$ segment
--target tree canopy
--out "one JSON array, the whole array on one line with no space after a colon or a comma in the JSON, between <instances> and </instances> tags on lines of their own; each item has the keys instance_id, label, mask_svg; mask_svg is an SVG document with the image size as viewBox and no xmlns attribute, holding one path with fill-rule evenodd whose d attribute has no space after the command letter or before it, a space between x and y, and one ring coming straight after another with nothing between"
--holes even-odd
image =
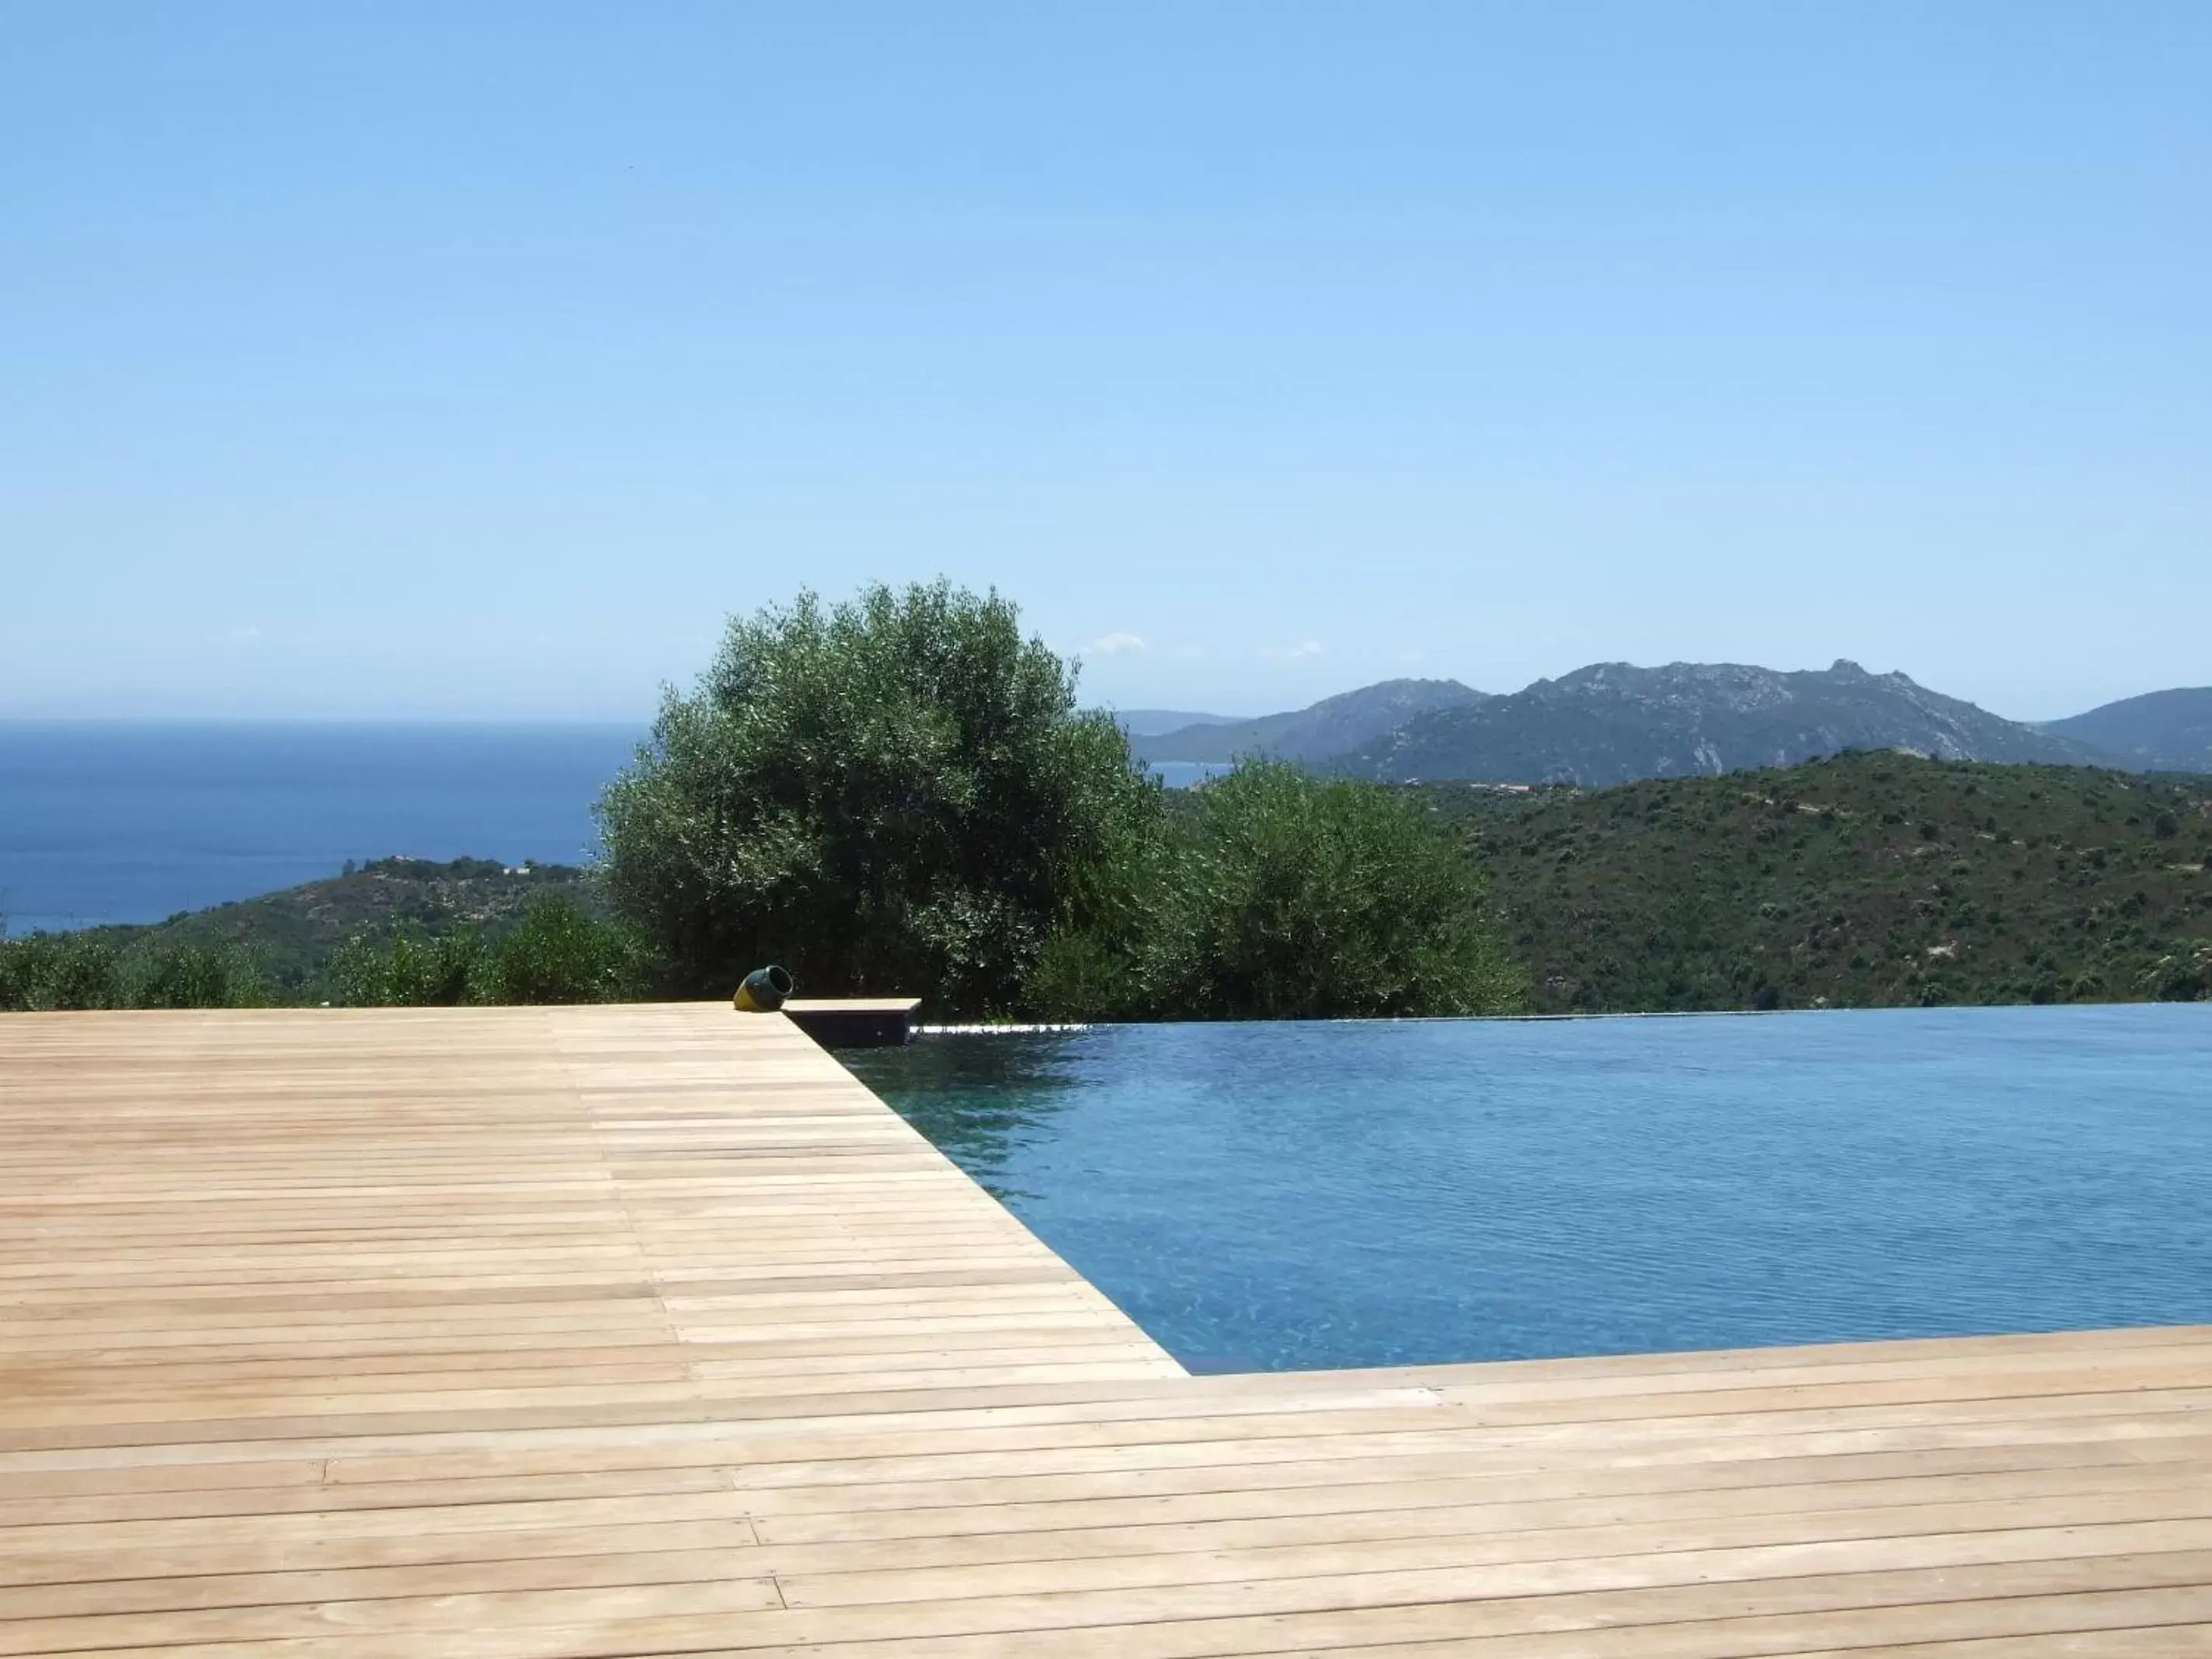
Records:
<instances>
[{"instance_id":1,"label":"tree canopy","mask_svg":"<svg viewBox=\"0 0 2212 1659\"><path fill-rule=\"evenodd\" d=\"M939 580L826 604L812 593L735 620L695 689L665 695L650 739L599 801L604 860L561 884L477 860L441 866L392 860L342 875L313 905L318 918L349 893L366 921L319 965L277 982L225 922L193 936L0 941L0 1007L237 1005L302 996L344 1005L607 1001L650 994L727 996L747 971L774 961L814 995L919 994L939 1017L1051 1015L1079 1018L1269 1018L1493 1013L1521 1006L1521 975L1496 945L1480 872L1432 814L1376 785L1319 781L1284 763L1254 761L1199 791L1170 797L1138 766L1114 716L1078 706L1076 669L1023 629L1013 604ZM419 875L441 884L440 904L398 903L386 890Z\"/></svg>"},{"instance_id":2,"label":"tree canopy","mask_svg":"<svg viewBox=\"0 0 2212 1659\"><path fill-rule=\"evenodd\" d=\"M775 960L814 994L918 993L939 1012L967 1016L1046 1012L1083 1018L1237 1018L1494 1012L1518 1005L1518 977L1498 951L1480 908L1480 879L1452 836L1372 786L1319 782L1284 764L1254 763L1171 810L1162 790L1133 765L1125 736L1109 715L1078 708L1075 669L1022 629L1013 605L938 582L825 605L812 594L732 623L719 654L692 693L666 696L650 744L600 803L607 890L622 915L659 954L678 994L726 994L749 969Z\"/></svg>"},{"instance_id":3,"label":"tree canopy","mask_svg":"<svg viewBox=\"0 0 2212 1659\"><path fill-rule=\"evenodd\" d=\"M943 1011L975 1015L1012 1009L1044 939L1158 814L1158 789L1131 769L1125 739L1109 715L1077 709L1074 672L1021 627L1012 603L939 583L898 589L872 586L848 602L826 605L813 594L732 623L718 655L691 694L666 696L650 743L599 804L608 890L617 906L661 952L673 990L726 994L746 970L772 959L791 969L804 991L835 995L913 990Z\"/></svg>"},{"instance_id":4,"label":"tree canopy","mask_svg":"<svg viewBox=\"0 0 2212 1659\"><path fill-rule=\"evenodd\" d=\"M1126 874L1122 902L1091 926L1063 930L1051 939L1030 989L1041 1009L1079 1018L1304 1018L1482 1014L1513 1012L1522 1005L1522 975L1500 947L1485 907L1485 884L1455 836L1408 799L1369 784L1316 780L1289 763L1255 759L1197 790Z\"/></svg>"}]
</instances>

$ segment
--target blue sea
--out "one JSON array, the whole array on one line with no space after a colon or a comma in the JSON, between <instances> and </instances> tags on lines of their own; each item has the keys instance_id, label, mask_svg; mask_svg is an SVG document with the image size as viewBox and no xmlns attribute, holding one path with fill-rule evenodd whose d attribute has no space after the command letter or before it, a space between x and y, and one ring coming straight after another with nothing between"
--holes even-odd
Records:
<instances>
[{"instance_id":1,"label":"blue sea","mask_svg":"<svg viewBox=\"0 0 2212 1659\"><path fill-rule=\"evenodd\" d=\"M1234 769L1231 763L1207 762L1150 762L1147 771L1168 788L1186 788L1194 787L1212 778L1224 775Z\"/></svg>"},{"instance_id":2,"label":"blue sea","mask_svg":"<svg viewBox=\"0 0 2212 1659\"><path fill-rule=\"evenodd\" d=\"M152 921L338 874L344 862L392 855L574 863L591 858L596 840L592 805L647 734L637 726L57 723L0 723L0 915L9 933Z\"/></svg>"},{"instance_id":3,"label":"blue sea","mask_svg":"<svg viewBox=\"0 0 2212 1659\"><path fill-rule=\"evenodd\" d=\"M1139 1025L1054 1034L938 1036L840 1057L1189 1367L1206 1371L1362 1366L2212 1322L2212 1004L1522 1021Z\"/></svg>"},{"instance_id":4,"label":"blue sea","mask_svg":"<svg viewBox=\"0 0 2212 1659\"><path fill-rule=\"evenodd\" d=\"M443 860L464 856L570 864L589 860L597 846L592 805L648 734L641 725L0 722L0 927L8 934L150 921L337 875L346 863L398 854ZM1170 787L1186 787L1227 769L1205 763L1174 763L1153 769Z\"/></svg>"}]
</instances>

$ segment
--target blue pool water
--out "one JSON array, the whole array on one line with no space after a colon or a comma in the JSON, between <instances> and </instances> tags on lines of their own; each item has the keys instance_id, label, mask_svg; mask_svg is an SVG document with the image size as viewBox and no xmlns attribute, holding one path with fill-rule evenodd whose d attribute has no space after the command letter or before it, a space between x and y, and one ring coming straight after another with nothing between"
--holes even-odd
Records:
<instances>
[{"instance_id":1,"label":"blue pool water","mask_svg":"<svg viewBox=\"0 0 2212 1659\"><path fill-rule=\"evenodd\" d=\"M2212 1005L1881 1012L1572 1021L1126 1026L1042 1036L928 1036L904 1049L848 1054L851 1066L1194 1370L1357 1366L2212 1321Z\"/></svg>"}]
</instances>

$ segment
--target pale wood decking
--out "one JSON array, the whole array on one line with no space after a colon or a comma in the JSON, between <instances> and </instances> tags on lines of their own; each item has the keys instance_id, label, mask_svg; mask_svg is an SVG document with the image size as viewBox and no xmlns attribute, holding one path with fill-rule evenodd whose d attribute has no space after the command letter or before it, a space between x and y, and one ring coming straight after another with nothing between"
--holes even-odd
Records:
<instances>
[{"instance_id":1,"label":"pale wood decking","mask_svg":"<svg viewBox=\"0 0 2212 1659\"><path fill-rule=\"evenodd\" d=\"M161 1654L175 1659L470 1659L802 1650L818 1656L1543 1655L1631 1659L1774 1653L2212 1655L2212 1329L2184 1329L1285 1376L1194 1378L782 1019L686 1008L19 1016L0 1018L0 1654Z\"/></svg>"}]
</instances>

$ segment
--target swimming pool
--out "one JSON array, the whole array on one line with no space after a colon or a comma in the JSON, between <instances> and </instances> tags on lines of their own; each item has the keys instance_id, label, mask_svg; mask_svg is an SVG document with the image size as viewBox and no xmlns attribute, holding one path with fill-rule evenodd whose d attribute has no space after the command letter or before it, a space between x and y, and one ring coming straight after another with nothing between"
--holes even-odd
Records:
<instances>
[{"instance_id":1,"label":"swimming pool","mask_svg":"<svg viewBox=\"0 0 2212 1659\"><path fill-rule=\"evenodd\" d=\"M1195 1371L1373 1365L2212 1321L2212 1005L1878 1012L1580 1020L1146 1025L1030 1036L946 1036L845 1057L854 1071Z\"/></svg>"}]
</instances>

